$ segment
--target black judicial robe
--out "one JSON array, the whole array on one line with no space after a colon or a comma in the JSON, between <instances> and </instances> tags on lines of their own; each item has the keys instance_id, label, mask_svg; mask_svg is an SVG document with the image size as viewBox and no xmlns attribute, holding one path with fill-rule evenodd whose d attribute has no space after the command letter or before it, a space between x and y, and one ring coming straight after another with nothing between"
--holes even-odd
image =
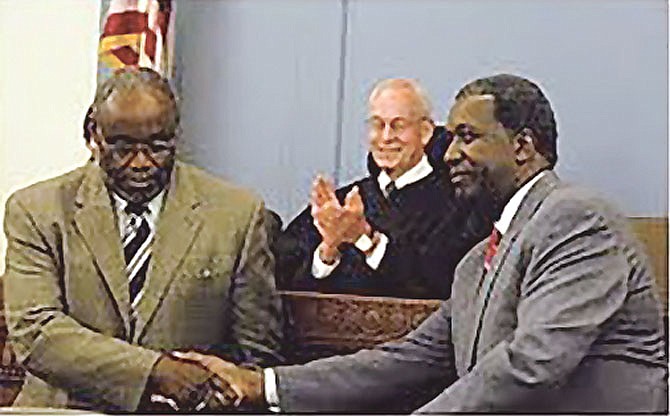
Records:
<instances>
[{"instance_id":1,"label":"black judicial robe","mask_svg":"<svg viewBox=\"0 0 670 416\"><path fill-rule=\"evenodd\" d=\"M468 250L490 233L491 223L478 218L473 211L454 199L452 186L444 170L436 168L429 176L393 192L387 199L379 189L376 175L366 177L337 190L336 195L342 204L345 196L354 185L358 185L365 207L365 215L372 228L383 233L390 238L384 256L377 270L370 268L365 260L365 255L351 244L340 246L341 257L340 262L330 275L322 279L313 278L311 271L314 252L322 239L314 225L309 206L292 221L281 235L277 263L280 287L296 290L309 290L330 293L347 293L364 295L436 299L446 299L450 297L452 280L455 267Z\"/></svg>"}]
</instances>

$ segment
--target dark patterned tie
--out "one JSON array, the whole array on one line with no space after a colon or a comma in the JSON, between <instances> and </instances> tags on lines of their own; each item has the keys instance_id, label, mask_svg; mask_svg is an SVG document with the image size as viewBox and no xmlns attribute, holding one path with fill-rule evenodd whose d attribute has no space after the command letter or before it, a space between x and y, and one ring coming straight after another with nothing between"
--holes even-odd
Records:
<instances>
[{"instance_id":1,"label":"dark patterned tie","mask_svg":"<svg viewBox=\"0 0 670 416\"><path fill-rule=\"evenodd\" d=\"M397 196L398 190L396 186L395 182L391 181L384 189L384 196L392 203L396 203L397 201Z\"/></svg>"},{"instance_id":2,"label":"dark patterned tie","mask_svg":"<svg viewBox=\"0 0 670 416\"><path fill-rule=\"evenodd\" d=\"M151 255L151 243L153 235L147 216L148 210L130 206L126 210L130 218L130 224L123 239L123 243L124 255L126 263L126 271L129 281L129 291L131 304L134 309L141 296L142 287L143 287Z\"/></svg>"}]
</instances>

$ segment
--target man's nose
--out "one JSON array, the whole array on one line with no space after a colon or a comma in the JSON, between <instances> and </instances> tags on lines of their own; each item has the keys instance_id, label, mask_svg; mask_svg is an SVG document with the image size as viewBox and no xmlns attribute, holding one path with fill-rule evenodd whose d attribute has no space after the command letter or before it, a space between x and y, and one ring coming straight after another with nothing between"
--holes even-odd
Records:
<instances>
[{"instance_id":1,"label":"man's nose","mask_svg":"<svg viewBox=\"0 0 670 416\"><path fill-rule=\"evenodd\" d=\"M133 169L144 170L150 168L152 164L151 158L147 155L145 150L139 149L134 155L130 162L129 167Z\"/></svg>"},{"instance_id":2,"label":"man's nose","mask_svg":"<svg viewBox=\"0 0 670 416\"><path fill-rule=\"evenodd\" d=\"M382 139L384 142L388 142L392 140L395 136L395 133L390 123L389 123L384 126L384 127L381 133L382 135Z\"/></svg>"},{"instance_id":3,"label":"man's nose","mask_svg":"<svg viewBox=\"0 0 670 416\"><path fill-rule=\"evenodd\" d=\"M446 151L444 155L443 160L448 166L452 166L458 162L463 156L462 149L459 140L453 140L450 144Z\"/></svg>"}]
</instances>

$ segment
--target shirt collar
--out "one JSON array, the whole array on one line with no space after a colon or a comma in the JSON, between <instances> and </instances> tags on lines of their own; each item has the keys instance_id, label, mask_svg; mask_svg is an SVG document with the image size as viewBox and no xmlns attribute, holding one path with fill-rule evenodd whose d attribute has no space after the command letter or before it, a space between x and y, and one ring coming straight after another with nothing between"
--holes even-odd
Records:
<instances>
[{"instance_id":1,"label":"shirt collar","mask_svg":"<svg viewBox=\"0 0 670 416\"><path fill-rule=\"evenodd\" d=\"M536 183L545 175L547 171L541 171L519 189L515 193L510 199L505 206L498 221L494 222L495 227L503 236L508 230L512 221L518 210L523 200L535 183Z\"/></svg>"},{"instance_id":2,"label":"shirt collar","mask_svg":"<svg viewBox=\"0 0 670 416\"><path fill-rule=\"evenodd\" d=\"M395 180L396 189L400 189L410 184L417 182L426 177L433 172L433 168L430 164L425 153L418 163ZM382 170L378 176L377 180L379 185L379 188L383 190L393 181L386 172Z\"/></svg>"},{"instance_id":3,"label":"shirt collar","mask_svg":"<svg viewBox=\"0 0 670 416\"><path fill-rule=\"evenodd\" d=\"M155 223L155 221L162 207L164 197L167 191L163 190L147 204L148 217L151 223ZM125 213L125 209L129 203L116 193L112 191L112 194L117 212L117 214Z\"/></svg>"}]
</instances>

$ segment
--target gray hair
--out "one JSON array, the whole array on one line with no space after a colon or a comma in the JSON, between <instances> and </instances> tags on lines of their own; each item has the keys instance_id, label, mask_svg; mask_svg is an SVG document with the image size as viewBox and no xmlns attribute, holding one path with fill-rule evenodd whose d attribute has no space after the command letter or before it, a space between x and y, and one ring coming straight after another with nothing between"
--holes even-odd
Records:
<instances>
[{"instance_id":1,"label":"gray hair","mask_svg":"<svg viewBox=\"0 0 670 416\"><path fill-rule=\"evenodd\" d=\"M416 79L404 78L388 78L377 82L374 86L369 96L369 103L375 99L383 92L390 89L406 89L411 91L416 96L419 107L420 116L432 118L432 105L430 100L426 91Z\"/></svg>"},{"instance_id":2,"label":"gray hair","mask_svg":"<svg viewBox=\"0 0 670 416\"><path fill-rule=\"evenodd\" d=\"M95 123L96 116L109 98L116 92L138 89L146 90L169 107L172 115L169 127L177 131L179 127L180 115L176 97L170 85L168 80L155 71L149 68L124 67L116 72L97 88L96 94L91 108L92 110L90 116Z\"/></svg>"}]
</instances>

